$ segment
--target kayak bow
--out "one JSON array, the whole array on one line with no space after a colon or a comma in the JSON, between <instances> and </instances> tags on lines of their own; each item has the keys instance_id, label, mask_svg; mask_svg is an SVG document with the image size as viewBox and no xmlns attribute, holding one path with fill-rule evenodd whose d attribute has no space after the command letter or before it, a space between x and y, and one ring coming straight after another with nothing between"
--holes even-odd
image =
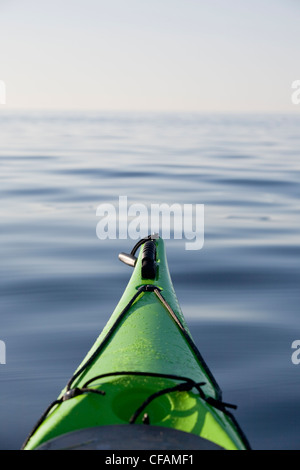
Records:
<instances>
[{"instance_id":1,"label":"kayak bow","mask_svg":"<svg viewBox=\"0 0 300 470\"><path fill-rule=\"evenodd\" d=\"M137 243L130 255L120 254L120 259L135 268L126 289L110 319L94 345L57 399L47 409L23 445L24 450L88 449L213 449L242 450L250 448L246 438L228 408L233 406L222 402L221 391L194 343L177 300L169 273L163 240L155 236L150 236ZM136 259L135 254L140 246L140 253Z\"/></svg>"}]
</instances>

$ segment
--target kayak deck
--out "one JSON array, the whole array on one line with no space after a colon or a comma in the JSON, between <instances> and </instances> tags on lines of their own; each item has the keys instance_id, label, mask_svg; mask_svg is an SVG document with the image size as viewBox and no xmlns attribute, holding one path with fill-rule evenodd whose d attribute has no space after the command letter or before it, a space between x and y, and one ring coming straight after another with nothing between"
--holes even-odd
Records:
<instances>
[{"instance_id":1,"label":"kayak deck","mask_svg":"<svg viewBox=\"0 0 300 470\"><path fill-rule=\"evenodd\" d=\"M238 425L221 400L221 392L194 343L185 321L175 294L168 268L163 240L159 239L151 240L155 247L156 257L155 264L156 270L154 279L147 279L142 276L143 252L141 248L133 273L121 299L103 331L56 401L49 407L24 446L25 450L48 447L55 441L73 436L76 446L80 445L79 434L93 430L99 437L104 428L110 427L113 434L116 427L126 434L126 428L130 427L132 433L136 433L134 440L127 439L128 449L132 449L149 430L155 428L164 433L179 431L202 439L199 448L203 448L203 439L224 449L248 449L249 445ZM143 428L143 434L136 431ZM168 445L167 434L165 444Z\"/></svg>"}]
</instances>

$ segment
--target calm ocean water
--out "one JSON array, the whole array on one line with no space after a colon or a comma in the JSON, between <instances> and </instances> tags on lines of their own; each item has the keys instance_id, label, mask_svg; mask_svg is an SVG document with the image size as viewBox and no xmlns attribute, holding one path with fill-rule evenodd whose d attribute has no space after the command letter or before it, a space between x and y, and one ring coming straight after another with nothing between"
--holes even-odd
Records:
<instances>
[{"instance_id":1,"label":"calm ocean water","mask_svg":"<svg viewBox=\"0 0 300 470\"><path fill-rule=\"evenodd\" d=\"M119 196L126 195L129 203L205 204L205 242L202 251L186 251L183 240L167 240L166 245L171 276L184 314L197 345L223 391L224 400L239 405L235 415L253 447L257 449L300 449L300 367L291 362L291 343L300 337L300 217L300 115L227 115L91 113L12 113L0 111L0 176L1 214L0 245L0 339L6 342L6 365L0 365L1 398L0 403L0 449L18 449L40 415L61 390L106 323L125 287L132 271L118 261L118 252L130 250L135 242L131 240L99 240L96 235L96 206L105 202L117 205Z\"/></svg>"}]
</instances>

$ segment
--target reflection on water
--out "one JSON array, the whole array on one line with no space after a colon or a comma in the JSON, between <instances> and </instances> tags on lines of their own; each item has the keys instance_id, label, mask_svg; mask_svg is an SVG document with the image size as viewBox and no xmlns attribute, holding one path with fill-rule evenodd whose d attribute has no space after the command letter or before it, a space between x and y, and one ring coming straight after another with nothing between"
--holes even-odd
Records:
<instances>
[{"instance_id":1,"label":"reflection on water","mask_svg":"<svg viewBox=\"0 0 300 470\"><path fill-rule=\"evenodd\" d=\"M0 365L1 394L0 413L0 449L18 448L43 410L58 394L108 319L127 283L131 270L117 261L117 252L131 250L134 240L99 240L96 235L96 208L103 202L117 204L119 196L127 196L129 205L140 201L149 206L153 203L205 204L205 242L202 251L185 251L185 240L171 240L166 243L169 265L176 292L196 343L223 390L225 400L239 405L236 416L254 448L299 449L300 429L298 425L300 370L291 361L291 341L300 339L299 302L300 246L299 241L300 118L296 116L237 116L93 113L86 114L48 113L14 114L6 111L0 113L0 192L1 196L0 291L0 339L6 342L7 365Z\"/></svg>"}]
</instances>

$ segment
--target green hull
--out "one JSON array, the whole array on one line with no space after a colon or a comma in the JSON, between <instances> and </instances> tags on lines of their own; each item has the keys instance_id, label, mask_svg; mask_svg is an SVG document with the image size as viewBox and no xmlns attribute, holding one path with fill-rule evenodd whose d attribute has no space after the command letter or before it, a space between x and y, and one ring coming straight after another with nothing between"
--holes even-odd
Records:
<instances>
[{"instance_id":1,"label":"green hull","mask_svg":"<svg viewBox=\"0 0 300 470\"><path fill-rule=\"evenodd\" d=\"M147 428L147 424L142 424L143 415L146 423L150 422L148 428L165 431L172 429L200 437L228 450L248 449L248 443L233 417L222 405L220 391L217 385L194 344L178 303L170 277L162 239L155 240L157 269L155 279L144 279L141 274L142 262L142 248L129 283L120 301L100 336L78 369L69 385L70 389L91 389L105 392L105 396L95 393L82 393L55 405L48 412L25 445L24 449L29 450L35 449L55 438L80 430L114 426L118 429L135 426L135 431L143 426L143 430ZM185 378L197 383L203 383L198 388L191 385L187 390L172 390L168 392L156 393L175 387L184 382ZM149 397L153 397L149 403L135 419L135 424L129 424L136 411ZM128 443L128 449L139 448L136 439ZM166 304L152 291L157 285ZM137 290L147 284L149 291L143 291L138 295ZM68 389L64 389L58 399L60 401Z\"/></svg>"}]
</instances>

